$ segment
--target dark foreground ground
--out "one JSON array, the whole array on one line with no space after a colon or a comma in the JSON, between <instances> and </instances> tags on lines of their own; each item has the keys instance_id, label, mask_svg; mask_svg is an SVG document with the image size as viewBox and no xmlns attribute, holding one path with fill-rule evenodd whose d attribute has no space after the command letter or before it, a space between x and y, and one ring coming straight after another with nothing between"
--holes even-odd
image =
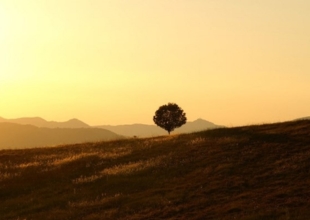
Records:
<instances>
[{"instance_id":1,"label":"dark foreground ground","mask_svg":"<svg viewBox=\"0 0 310 220\"><path fill-rule=\"evenodd\" d=\"M135 139L44 148L17 150L0 150L0 220L24 219L28 220L69 219L75 220L114 219L243 219L251 220L260 219L310 219L310 120L233 128L225 128L190 134L142 139Z\"/></svg>"}]
</instances>

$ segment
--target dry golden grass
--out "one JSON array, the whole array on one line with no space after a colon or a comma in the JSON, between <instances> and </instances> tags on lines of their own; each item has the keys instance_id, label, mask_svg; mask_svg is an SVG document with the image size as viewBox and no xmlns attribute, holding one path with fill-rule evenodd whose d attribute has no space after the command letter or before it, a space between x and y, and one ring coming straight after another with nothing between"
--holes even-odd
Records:
<instances>
[{"instance_id":1,"label":"dry golden grass","mask_svg":"<svg viewBox=\"0 0 310 220\"><path fill-rule=\"evenodd\" d=\"M42 219L81 219L85 220L108 219L241 219L249 220L262 219L308 219L310 215L310 177L310 120L264 125L212 130L184 135L175 135L141 139L133 139L62 146L58 147L0 151L0 219L10 220L23 219L31 220Z\"/></svg>"}]
</instances>

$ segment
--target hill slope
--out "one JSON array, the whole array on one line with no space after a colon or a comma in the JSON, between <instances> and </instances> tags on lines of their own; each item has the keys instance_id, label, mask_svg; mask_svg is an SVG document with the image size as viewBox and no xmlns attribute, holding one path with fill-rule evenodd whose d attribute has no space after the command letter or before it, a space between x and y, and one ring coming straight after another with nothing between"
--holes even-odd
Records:
<instances>
[{"instance_id":1,"label":"hill slope","mask_svg":"<svg viewBox=\"0 0 310 220\"><path fill-rule=\"evenodd\" d=\"M0 196L1 200L0 215L5 220L28 219L83 219L87 220L104 219L248 219L308 219L310 215L310 177L309 173L310 161L310 120L293 122L255 126L216 129L192 134L168 136L154 138L121 140L117 141L74 145L50 148L0 151Z\"/></svg>"},{"instance_id":2,"label":"hill slope","mask_svg":"<svg viewBox=\"0 0 310 220\"><path fill-rule=\"evenodd\" d=\"M310 120L310 116L306 117L304 117L296 119L295 120L295 121L300 120Z\"/></svg>"},{"instance_id":3,"label":"hill slope","mask_svg":"<svg viewBox=\"0 0 310 220\"><path fill-rule=\"evenodd\" d=\"M0 123L0 149L17 148L28 148L48 146L53 146L63 144L68 144L108 140L124 138L110 131L104 129L94 128L77 128L73 129L67 128L40 128L30 125L22 125L11 123Z\"/></svg>"}]
</instances>

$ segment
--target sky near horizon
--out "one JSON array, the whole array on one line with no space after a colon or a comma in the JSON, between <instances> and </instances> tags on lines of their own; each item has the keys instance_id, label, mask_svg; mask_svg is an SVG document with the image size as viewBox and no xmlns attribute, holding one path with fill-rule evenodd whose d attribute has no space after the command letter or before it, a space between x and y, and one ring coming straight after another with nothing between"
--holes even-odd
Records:
<instances>
[{"instance_id":1,"label":"sky near horizon","mask_svg":"<svg viewBox=\"0 0 310 220\"><path fill-rule=\"evenodd\" d=\"M102 0L0 0L0 116L6 118L32 117L38 116L47 120L62 121L77 118L91 125L144 123L153 124L152 118L158 107L169 102L177 103L187 114L188 122L202 118L217 124L232 126L275 122L289 120L310 115L310 0L237 0Z\"/></svg>"}]
</instances>

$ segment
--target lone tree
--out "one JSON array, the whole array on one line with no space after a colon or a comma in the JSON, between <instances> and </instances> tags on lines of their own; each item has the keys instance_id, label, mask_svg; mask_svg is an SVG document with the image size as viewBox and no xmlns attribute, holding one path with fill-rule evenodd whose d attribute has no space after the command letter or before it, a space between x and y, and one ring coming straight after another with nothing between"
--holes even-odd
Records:
<instances>
[{"instance_id":1,"label":"lone tree","mask_svg":"<svg viewBox=\"0 0 310 220\"><path fill-rule=\"evenodd\" d=\"M156 125L166 130L170 136L170 132L171 132L176 128L180 127L184 124L185 124L187 119L186 117L186 113L183 112L183 111L177 104L173 103L169 103L166 105L164 105L160 107L159 108L155 113L155 117L154 115L153 120L154 121Z\"/></svg>"}]
</instances>

